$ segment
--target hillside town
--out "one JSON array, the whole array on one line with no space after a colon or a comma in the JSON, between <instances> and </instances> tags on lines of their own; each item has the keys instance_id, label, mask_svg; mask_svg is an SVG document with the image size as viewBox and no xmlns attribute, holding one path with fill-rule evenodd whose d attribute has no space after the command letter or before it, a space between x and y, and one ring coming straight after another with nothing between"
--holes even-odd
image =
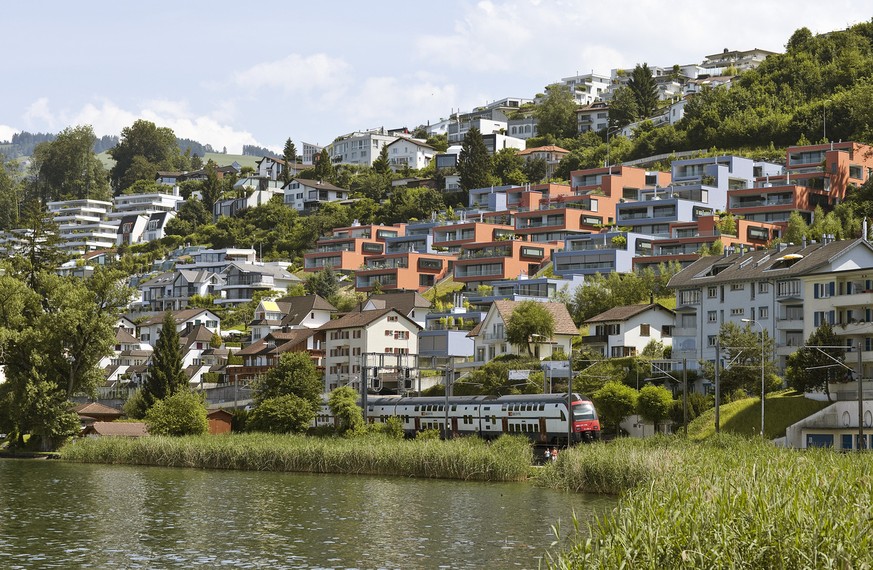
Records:
<instances>
[{"instance_id":1,"label":"hillside town","mask_svg":"<svg viewBox=\"0 0 873 570\"><path fill-rule=\"evenodd\" d=\"M850 372L833 379L812 397L835 400L831 407L786 433L788 446L836 445L859 424L859 380L873 376L873 250L866 218L856 234L838 236L827 228L824 217L872 179L873 147L858 141L830 141L823 123L821 142L787 146L782 156L764 160L725 152L685 151L621 161L609 149L619 139L634 139L641 131L681 122L687 105L700 91L730 86L733 79L759 66L773 52L725 49L689 66L647 67L657 95L656 113L616 126L613 114L636 69L570 76L548 87L572 98L576 135L598 134L605 139L606 159L597 167L570 169L564 180L558 173L570 151L557 145L527 146L540 135L535 108L550 96L502 99L414 129L371 129L342 134L326 147L304 143L289 156L263 156L246 168L237 161L184 171L156 170L143 191L117 193L108 200L87 197L47 200L44 208L65 259L56 273L88 279L97 269L118 264L124 253L163 244L187 203L205 201L205 191L186 192L192 182L231 180L233 190L212 201L209 224L278 204L302 218L335 208L354 211L361 194L319 176L327 168L390 169L392 193L421 187L445 196L453 206L422 212L422 217L389 224L356 219L341 227L326 227L300 259L265 258L261 244L243 241L227 245L182 243L125 276L133 296L116 321L114 348L98 362L104 378L93 399L117 411L148 379L150 365L167 313L176 327L187 384L204 395L212 411L252 407L252 385L289 353L305 353L321 376L324 394L347 385L360 394L419 394L453 385L494 360L508 355L533 356L549 376L545 391L556 389L549 362L572 362L575 358L619 359L651 354L676 395L683 389L675 377L691 372L690 392L711 396L717 388L708 366L730 366L720 345L724 326L731 323L761 334L761 377L764 373L764 337L771 339L772 351L766 356L781 378L791 366L790 359L824 323L830 325L839 345L861 356ZM543 169L537 181L470 187L460 171L474 138L492 156L511 154L523 166ZM664 285L629 304L609 306L593 314L583 308L584 288L604 287L600 278L611 274L660 276ZM548 335L533 333L521 344L506 335L514 311L532 301L542 304L553 324ZM32 245L33 227L2 231L0 253L11 258ZM621 427L638 436L671 428L634 417ZM344 290L343 304L312 285L314 279L331 281L330 291ZM868 426L872 407L865 401L863 414ZM445 141L443 150L427 142Z\"/></svg>"}]
</instances>

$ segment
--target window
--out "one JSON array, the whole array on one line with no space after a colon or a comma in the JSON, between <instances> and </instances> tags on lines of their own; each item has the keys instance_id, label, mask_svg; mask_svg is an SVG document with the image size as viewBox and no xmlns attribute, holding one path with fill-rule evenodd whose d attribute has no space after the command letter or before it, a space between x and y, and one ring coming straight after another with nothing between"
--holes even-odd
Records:
<instances>
[{"instance_id":1,"label":"window","mask_svg":"<svg viewBox=\"0 0 873 570\"><path fill-rule=\"evenodd\" d=\"M769 291L769 283L763 281L758 283L758 290L759 294L766 293L770 292Z\"/></svg>"},{"instance_id":2,"label":"window","mask_svg":"<svg viewBox=\"0 0 873 570\"><path fill-rule=\"evenodd\" d=\"M397 315L389 315L387 319L388 322L398 322L399 319Z\"/></svg>"},{"instance_id":3,"label":"window","mask_svg":"<svg viewBox=\"0 0 873 570\"><path fill-rule=\"evenodd\" d=\"M708 298L716 298L718 294L718 288L715 286L711 286L707 288L707 292Z\"/></svg>"},{"instance_id":4,"label":"window","mask_svg":"<svg viewBox=\"0 0 873 570\"><path fill-rule=\"evenodd\" d=\"M708 345L710 347L715 347L717 344L717 335L711 335L707 337Z\"/></svg>"},{"instance_id":5,"label":"window","mask_svg":"<svg viewBox=\"0 0 873 570\"><path fill-rule=\"evenodd\" d=\"M646 323L640 325L640 335L644 337L646 337L650 336L650 325Z\"/></svg>"},{"instance_id":6,"label":"window","mask_svg":"<svg viewBox=\"0 0 873 570\"><path fill-rule=\"evenodd\" d=\"M732 291L740 291L744 290L745 286L745 283L732 283L730 289Z\"/></svg>"},{"instance_id":7,"label":"window","mask_svg":"<svg viewBox=\"0 0 873 570\"><path fill-rule=\"evenodd\" d=\"M745 311L744 308L740 307L741 308L732 308L731 311L731 315L734 316L739 316L744 315Z\"/></svg>"},{"instance_id":8,"label":"window","mask_svg":"<svg viewBox=\"0 0 873 570\"><path fill-rule=\"evenodd\" d=\"M711 323L716 323L717 321L717 311L708 311L707 316L708 314L708 322Z\"/></svg>"},{"instance_id":9,"label":"window","mask_svg":"<svg viewBox=\"0 0 873 570\"><path fill-rule=\"evenodd\" d=\"M761 306L758 310L759 319L765 320L769 318L769 307L765 306Z\"/></svg>"}]
</instances>

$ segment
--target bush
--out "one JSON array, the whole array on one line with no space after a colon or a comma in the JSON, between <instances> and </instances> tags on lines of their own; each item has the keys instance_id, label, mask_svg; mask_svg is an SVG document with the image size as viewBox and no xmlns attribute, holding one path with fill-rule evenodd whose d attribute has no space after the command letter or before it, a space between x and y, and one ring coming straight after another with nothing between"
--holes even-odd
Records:
<instances>
[{"instance_id":1,"label":"bush","mask_svg":"<svg viewBox=\"0 0 873 570\"><path fill-rule=\"evenodd\" d=\"M415 439L420 440L436 440L440 439L441 435L439 430L435 429L428 429L420 431L416 434Z\"/></svg>"},{"instance_id":2,"label":"bush","mask_svg":"<svg viewBox=\"0 0 873 570\"><path fill-rule=\"evenodd\" d=\"M352 388L348 386L343 386L332 391L329 396L328 401L329 406L336 420L336 428L340 434L360 432L364 429L364 421L361 407L357 403L358 396L356 391Z\"/></svg>"},{"instance_id":3,"label":"bush","mask_svg":"<svg viewBox=\"0 0 873 570\"><path fill-rule=\"evenodd\" d=\"M145 415L145 420L150 434L172 436L197 435L205 434L208 430L207 412L201 396L187 390L181 390L162 400L157 401Z\"/></svg>"},{"instance_id":4,"label":"bush","mask_svg":"<svg viewBox=\"0 0 873 570\"><path fill-rule=\"evenodd\" d=\"M314 420L317 411L308 400L290 394L264 400L249 414L247 427L249 431L276 433L300 433L306 430Z\"/></svg>"},{"instance_id":5,"label":"bush","mask_svg":"<svg viewBox=\"0 0 873 570\"><path fill-rule=\"evenodd\" d=\"M133 393L123 405L123 411L128 418L135 419L144 419L149 408L147 403L140 388Z\"/></svg>"}]
</instances>

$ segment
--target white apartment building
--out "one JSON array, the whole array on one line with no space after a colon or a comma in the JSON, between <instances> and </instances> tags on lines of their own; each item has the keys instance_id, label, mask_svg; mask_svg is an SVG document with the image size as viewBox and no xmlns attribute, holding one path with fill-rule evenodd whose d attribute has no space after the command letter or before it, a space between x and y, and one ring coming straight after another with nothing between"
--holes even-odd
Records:
<instances>
[{"instance_id":1,"label":"white apartment building","mask_svg":"<svg viewBox=\"0 0 873 570\"><path fill-rule=\"evenodd\" d=\"M109 214L112 207L112 202L87 199L77 200L58 201L46 203L48 211L52 216L59 229L59 236L62 241L61 249L73 255L82 255L90 251L112 248L116 242L116 235L118 228L118 220L110 221Z\"/></svg>"},{"instance_id":2,"label":"white apartment building","mask_svg":"<svg viewBox=\"0 0 873 570\"><path fill-rule=\"evenodd\" d=\"M329 183L317 180L298 178L289 182L283 189L284 195L283 200L285 205L299 212L310 212L316 209L323 203L347 200L350 196L349 190L335 186Z\"/></svg>"},{"instance_id":3,"label":"white apartment building","mask_svg":"<svg viewBox=\"0 0 873 570\"><path fill-rule=\"evenodd\" d=\"M371 385L391 390L402 388L403 369L413 362L418 353L418 333L422 328L394 308L355 311L325 324L318 330L326 332L324 365L325 369L325 390L329 391L341 386L350 385L358 390L364 373L363 368L368 367L366 374ZM384 355L381 357L373 357L367 360L367 355Z\"/></svg>"},{"instance_id":4,"label":"white apartment building","mask_svg":"<svg viewBox=\"0 0 873 570\"><path fill-rule=\"evenodd\" d=\"M361 164L369 167L378 158L383 147L397 140L397 136L385 134L384 129L376 131L356 132L339 137L332 143L327 146L328 154L333 164Z\"/></svg>"},{"instance_id":5,"label":"white apartment building","mask_svg":"<svg viewBox=\"0 0 873 570\"><path fill-rule=\"evenodd\" d=\"M113 198L114 211L108 214L109 220L120 220L126 216L139 214L146 215L156 212L171 212L177 210L179 205L185 200L178 194L178 190L174 189L173 193L136 194L120 195Z\"/></svg>"},{"instance_id":6,"label":"white apartment building","mask_svg":"<svg viewBox=\"0 0 873 570\"><path fill-rule=\"evenodd\" d=\"M609 90L612 83L612 79L610 75L596 73L592 73L563 78L559 81L566 86L573 96L576 103L580 105L589 105L602 98Z\"/></svg>"},{"instance_id":7,"label":"white apartment building","mask_svg":"<svg viewBox=\"0 0 873 570\"><path fill-rule=\"evenodd\" d=\"M673 358L688 358L689 368L695 368L700 360L714 362L719 332L724 323L733 322L741 326L748 324L756 331L762 329L775 341L774 362L783 371L787 357L805 343L812 331L824 320L834 323L837 333L847 337L847 342L863 342L865 347L864 362L873 362L873 325L868 325L866 301L873 301L873 294L866 294L867 274L873 282L873 247L864 240L835 241L827 239L822 243L805 243L768 250L747 251L743 248L728 248L724 255L702 257L675 275L668 284L677 293L676 324L673 334Z\"/></svg>"}]
</instances>

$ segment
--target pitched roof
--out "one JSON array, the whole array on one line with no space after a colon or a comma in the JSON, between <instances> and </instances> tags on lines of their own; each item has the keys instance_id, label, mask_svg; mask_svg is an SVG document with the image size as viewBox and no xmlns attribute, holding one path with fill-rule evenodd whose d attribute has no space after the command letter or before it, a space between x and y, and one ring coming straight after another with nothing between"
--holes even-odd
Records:
<instances>
[{"instance_id":1,"label":"pitched roof","mask_svg":"<svg viewBox=\"0 0 873 570\"><path fill-rule=\"evenodd\" d=\"M182 323L208 311L208 309L198 308L194 308L190 309L184 309L177 311L172 311L173 318L177 324ZM163 311L149 316L140 326L150 326L162 324L164 316Z\"/></svg>"},{"instance_id":2,"label":"pitched roof","mask_svg":"<svg viewBox=\"0 0 873 570\"><path fill-rule=\"evenodd\" d=\"M611 321L624 321L632 317L651 309L668 311L670 314L675 312L658 303L650 304L639 304L615 307L588 319L584 323L590 323Z\"/></svg>"},{"instance_id":3,"label":"pitched roof","mask_svg":"<svg viewBox=\"0 0 873 570\"><path fill-rule=\"evenodd\" d=\"M556 302L543 302L542 305L552 314L555 325L554 335L576 335L580 334L578 329L573 321L565 304ZM508 321L510 317L519 304L530 301L495 300L492 305L492 309L497 311L504 323ZM466 335L469 337L479 336L485 319L482 320Z\"/></svg>"},{"instance_id":4,"label":"pitched roof","mask_svg":"<svg viewBox=\"0 0 873 570\"><path fill-rule=\"evenodd\" d=\"M96 416L112 416L119 417L123 415L123 411L95 402L90 402L77 405L73 409L78 415L83 416L95 417Z\"/></svg>"},{"instance_id":5,"label":"pitched roof","mask_svg":"<svg viewBox=\"0 0 873 570\"><path fill-rule=\"evenodd\" d=\"M201 342L210 343L213 337L214 333L207 328L202 324L197 324L189 332L180 338L180 343L187 348L196 342Z\"/></svg>"},{"instance_id":6,"label":"pitched roof","mask_svg":"<svg viewBox=\"0 0 873 570\"><path fill-rule=\"evenodd\" d=\"M115 334L115 339L117 343L137 344L141 344L141 341L121 327L117 327Z\"/></svg>"},{"instance_id":7,"label":"pitched roof","mask_svg":"<svg viewBox=\"0 0 873 570\"><path fill-rule=\"evenodd\" d=\"M235 353L238 356L248 356L273 352L280 353L284 352L299 344L315 334L315 329L304 328L302 329L294 329L287 331L272 331L262 338ZM272 340L274 344L269 343Z\"/></svg>"},{"instance_id":8,"label":"pitched roof","mask_svg":"<svg viewBox=\"0 0 873 570\"><path fill-rule=\"evenodd\" d=\"M312 310L323 310L333 312L338 310L326 300L318 295L308 295L297 297L285 297L281 298L276 301L279 310L284 315L280 324L287 325L299 324Z\"/></svg>"},{"instance_id":9,"label":"pitched roof","mask_svg":"<svg viewBox=\"0 0 873 570\"><path fill-rule=\"evenodd\" d=\"M369 297L368 302L373 302L374 306L382 308L393 308L402 314L409 316L415 308L430 308L432 303L416 291L403 291L401 292L396 292L373 295Z\"/></svg>"},{"instance_id":10,"label":"pitched roof","mask_svg":"<svg viewBox=\"0 0 873 570\"><path fill-rule=\"evenodd\" d=\"M103 436L138 437L147 436L148 431L145 423L139 422L96 422L85 429L83 433L86 435L93 434Z\"/></svg>"},{"instance_id":11,"label":"pitched roof","mask_svg":"<svg viewBox=\"0 0 873 570\"><path fill-rule=\"evenodd\" d=\"M571 152L555 145L546 145L544 146L529 148L525 149L518 152L517 155L522 156L539 152L550 152L567 153Z\"/></svg>"},{"instance_id":12,"label":"pitched roof","mask_svg":"<svg viewBox=\"0 0 873 570\"><path fill-rule=\"evenodd\" d=\"M780 250L776 249L764 250L718 256L705 256L697 260L672 277L667 285L671 288L685 288L727 283L792 278L813 274L822 270L831 261L855 247L865 247L873 252L873 246L863 239L854 239L804 245L792 245Z\"/></svg>"},{"instance_id":13,"label":"pitched roof","mask_svg":"<svg viewBox=\"0 0 873 570\"><path fill-rule=\"evenodd\" d=\"M349 190L344 188L338 187L332 184L322 181L310 179L296 178L295 181L306 187L346 192L349 192Z\"/></svg>"},{"instance_id":14,"label":"pitched roof","mask_svg":"<svg viewBox=\"0 0 873 570\"><path fill-rule=\"evenodd\" d=\"M366 327L391 312L395 312L414 326L421 329L419 325L395 309L391 308L386 308L382 309L376 309L351 312L337 319L331 320L320 327L316 330L330 330L350 328L359 328Z\"/></svg>"}]
</instances>

